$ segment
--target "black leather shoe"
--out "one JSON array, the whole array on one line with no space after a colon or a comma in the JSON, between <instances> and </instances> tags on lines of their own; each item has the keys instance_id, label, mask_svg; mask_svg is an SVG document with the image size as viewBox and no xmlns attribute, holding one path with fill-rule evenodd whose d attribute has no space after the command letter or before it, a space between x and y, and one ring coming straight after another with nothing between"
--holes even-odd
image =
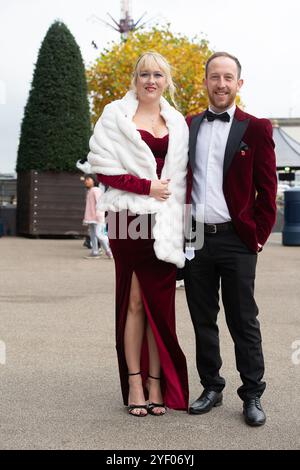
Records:
<instances>
[{"instance_id":1,"label":"black leather shoe","mask_svg":"<svg viewBox=\"0 0 300 470\"><path fill-rule=\"evenodd\" d=\"M250 426L260 426L265 424L266 420L266 416L262 408L259 397L254 397L256 398L249 399L244 401L243 409L243 413L245 420L246 423Z\"/></svg>"},{"instance_id":2,"label":"black leather shoe","mask_svg":"<svg viewBox=\"0 0 300 470\"><path fill-rule=\"evenodd\" d=\"M222 405L223 395L221 392L218 392L211 390L204 389L204 390L199 398L195 401L192 404L189 408L189 414L203 414L208 412L214 407L216 407Z\"/></svg>"}]
</instances>

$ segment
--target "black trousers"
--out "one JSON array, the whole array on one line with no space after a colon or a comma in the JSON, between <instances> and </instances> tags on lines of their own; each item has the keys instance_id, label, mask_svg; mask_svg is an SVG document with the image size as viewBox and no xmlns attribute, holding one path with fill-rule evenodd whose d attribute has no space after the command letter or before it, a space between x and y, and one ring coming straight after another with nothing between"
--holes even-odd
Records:
<instances>
[{"instance_id":1,"label":"black trousers","mask_svg":"<svg viewBox=\"0 0 300 470\"><path fill-rule=\"evenodd\" d=\"M219 373L222 363L219 342L219 332L217 324L217 317L219 310L219 295L220 283L227 325L234 343L237 370L240 374L242 385L237 392L242 400L262 395L266 385L262 380L264 372L264 362L262 350L260 327L257 317L258 313L258 308L254 299L254 288L257 254L249 250L233 229L215 234L205 234L203 249L195 251L195 257L190 261L186 261L185 271L184 275L187 300L196 336L196 353L197 367L201 382L204 388L220 392L225 387L225 380Z\"/></svg>"}]
</instances>

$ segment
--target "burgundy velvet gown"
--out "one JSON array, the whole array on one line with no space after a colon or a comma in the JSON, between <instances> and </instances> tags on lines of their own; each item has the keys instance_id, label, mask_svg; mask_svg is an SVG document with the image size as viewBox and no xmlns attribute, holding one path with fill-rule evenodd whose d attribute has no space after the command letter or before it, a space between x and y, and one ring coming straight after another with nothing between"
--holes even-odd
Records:
<instances>
[{"instance_id":1,"label":"burgundy velvet gown","mask_svg":"<svg viewBox=\"0 0 300 470\"><path fill-rule=\"evenodd\" d=\"M164 403L170 408L180 410L187 410L188 404L188 381L186 360L178 342L175 325L175 306L176 266L158 259L155 254L153 247L154 240L151 236L151 227L148 239L142 238L130 239L110 238L111 226L110 218L113 214L116 221L117 234L120 220L120 213L109 213L108 220L108 233L115 263L116 279L116 345L121 385L124 404L128 405L128 370L125 357L124 346L124 332L128 307L132 275L134 271L140 284L145 314L154 334L159 353L161 365L161 386ZM106 176L98 173L98 180L106 185L122 190L145 195L149 195L151 181L131 175ZM140 130L141 137L150 148L157 162L157 176L160 177L168 147L168 135L161 138L157 138L147 131ZM145 395L147 400L147 392L145 385L148 375L148 357L147 338L145 333L142 349L141 368ZM142 220L150 226L149 221L153 215L143 215ZM128 219L129 224L136 216L129 214Z\"/></svg>"}]
</instances>

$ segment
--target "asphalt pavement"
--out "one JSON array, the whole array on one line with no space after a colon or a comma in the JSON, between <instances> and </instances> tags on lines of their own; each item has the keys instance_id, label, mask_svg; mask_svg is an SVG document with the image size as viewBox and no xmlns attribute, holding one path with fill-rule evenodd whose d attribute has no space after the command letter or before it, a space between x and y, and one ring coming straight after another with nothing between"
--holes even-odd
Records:
<instances>
[{"instance_id":1,"label":"asphalt pavement","mask_svg":"<svg viewBox=\"0 0 300 470\"><path fill-rule=\"evenodd\" d=\"M128 415L122 404L114 339L114 262L103 257L97 260L83 259L88 252L81 240L53 240L6 237L0 239L0 449L176 449L180 450L211 449L300 449L300 247L284 247L281 243L281 234L275 232L259 256L256 285L256 299L259 307L265 357L267 386L262 402L267 415L267 423L261 428L247 427L242 416L242 403L235 392L241 381L235 367L233 344L226 327L223 310L219 313L219 322L223 363L222 372L227 382L224 394L224 404L205 415L191 416L184 412L169 410L164 417L136 418ZM191 401L200 395L201 390L195 364L195 346L193 330L186 303L184 289L178 289L176 301L177 309L177 333L188 362Z\"/></svg>"}]
</instances>

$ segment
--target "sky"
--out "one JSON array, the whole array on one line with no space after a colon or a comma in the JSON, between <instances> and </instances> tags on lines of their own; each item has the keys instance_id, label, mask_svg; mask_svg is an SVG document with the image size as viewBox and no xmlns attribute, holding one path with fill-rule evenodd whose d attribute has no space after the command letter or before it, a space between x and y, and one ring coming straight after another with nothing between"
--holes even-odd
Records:
<instances>
[{"instance_id":1,"label":"sky","mask_svg":"<svg viewBox=\"0 0 300 470\"><path fill-rule=\"evenodd\" d=\"M242 77L244 81L241 96L246 111L259 117L300 117L300 67L299 34L300 2L293 0L155 0L130 0L132 16L136 20L146 11L149 26L155 22L162 24L170 23L173 33L182 33L192 38L196 35L209 40L211 50L224 50L237 56L242 64ZM39 48L48 29L55 20L61 20L67 25L79 45L86 66L90 65L110 41L119 41L119 34L96 18L110 21L107 12L119 21L121 0L0 0L0 173L14 172L21 124ZM90 45L93 40L98 46L98 51Z\"/></svg>"}]
</instances>

